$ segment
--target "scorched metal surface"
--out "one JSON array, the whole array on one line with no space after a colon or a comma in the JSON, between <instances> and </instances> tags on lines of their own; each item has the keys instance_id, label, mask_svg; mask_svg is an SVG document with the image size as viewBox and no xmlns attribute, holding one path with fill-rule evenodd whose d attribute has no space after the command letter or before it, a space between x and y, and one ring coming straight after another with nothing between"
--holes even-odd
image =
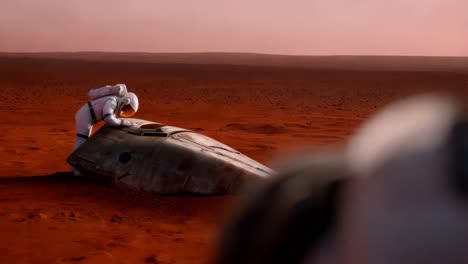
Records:
<instances>
[{"instance_id":1,"label":"scorched metal surface","mask_svg":"<svg viewBox=\"0 0 468 264\"><path fill-rule=\"evenodd\" d=\"M206 136L194 132L190 130L139 119L126 119L136 124L136 126L128 127L116 127L104 126L68 157L67 162L84 174L109 177L119 184L146 191L166 194L185 193L214 194L221 194L237 192L241 184L268 178L274 171L226 145Z\"/></svg>"}]
</instances>

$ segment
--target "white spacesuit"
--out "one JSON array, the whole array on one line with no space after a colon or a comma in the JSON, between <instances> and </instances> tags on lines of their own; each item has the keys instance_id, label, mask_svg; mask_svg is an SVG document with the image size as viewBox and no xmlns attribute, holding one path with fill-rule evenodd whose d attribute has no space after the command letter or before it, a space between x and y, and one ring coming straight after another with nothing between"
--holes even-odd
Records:
<instances>
[{"instance_id":1,"label":"white spacesuit","mask_svg":"<svg viewBox=\"0 0 468 264\"><path fill-rule=\"evenodd\" d=\"M123 117L129 117L137 112L139 104L137 96L133 93L127 91L124 83L112 86L107 86L92 90L89 93L90 100L78 110L75 116L76 124L76 142L73 150L75 150L87 140L92 130L93 125L102 120L112 126L132 126L131 122L117 118L116 115L119 115ZM72 169L77 175L77 170Z\"/></svg>"}]
</instances>

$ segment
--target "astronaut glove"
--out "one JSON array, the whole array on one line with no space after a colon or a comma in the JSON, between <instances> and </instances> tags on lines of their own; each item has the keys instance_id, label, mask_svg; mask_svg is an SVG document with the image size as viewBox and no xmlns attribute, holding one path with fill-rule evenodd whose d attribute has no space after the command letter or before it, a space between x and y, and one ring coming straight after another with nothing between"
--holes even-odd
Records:
<instances>
[{"instance_id":1,"label":"astronaut glove","mask_svg":"<svg viewBox=\"0 0 468 264\"><path fill-rule=\"evenodd\" d=\"M132 125L132 122L126 120L122 120L121 126L128 127Z\"/></svg>"}]
</instances>

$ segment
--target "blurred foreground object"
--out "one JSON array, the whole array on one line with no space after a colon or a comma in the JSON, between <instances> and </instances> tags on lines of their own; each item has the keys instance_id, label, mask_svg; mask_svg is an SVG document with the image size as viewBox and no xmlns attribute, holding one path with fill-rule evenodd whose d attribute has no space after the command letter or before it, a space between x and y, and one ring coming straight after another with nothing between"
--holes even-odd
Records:
<instances>
[{"instance_id":1,"label":"blurred foreground object","mask_svg":"<svg viewBox=\"0 0 468 264\"><path fill-rule=\"evenodd\" d=\"M463 103L452 98L434 94L410 98L394 103L362 127L350 142L347 155L352 173L357 176L350 185L342 220L344 235L343 243L345 260L351 260L356 263L466 263L468 259L466 248L468 240L468 120Z\"/></svg>"},{"instance_id":2,"label":"blurred foreground object","mask_svg":"<svg viewBox=\"0 0 468 264\"><path fill-rule=\"evenodd\" d=\"M217 262L226 264L243 263L247 264L276 263L302 263L307 259L314 259L315 263L335 263L336 255L334 251L336 247L335 230L340 196L348 178L342 153L331 151L315 155L309 155L292 163L289 168L285 169L268 183L257 190L252 191L235 211L231 220L227 224L222 235Z\"/></svg>"},{"instance_id":3,"label":"blurred foreground object","mask_svg":"<svg viewBox=\"0 0 468 264\"><path fill-rule=\"evenodd\" d=\"M356 264L393 263L467 263L468 257L465 248L468 242L468 120L462 103L452 98L439 95L423 95L401 100L392 104L366 122L355 134L342 152L325 152L307 156L294 162L261 188L249 195L236 211L224 230L221 240L217 263L351 263Z\"/></svg>"}]
</instances>

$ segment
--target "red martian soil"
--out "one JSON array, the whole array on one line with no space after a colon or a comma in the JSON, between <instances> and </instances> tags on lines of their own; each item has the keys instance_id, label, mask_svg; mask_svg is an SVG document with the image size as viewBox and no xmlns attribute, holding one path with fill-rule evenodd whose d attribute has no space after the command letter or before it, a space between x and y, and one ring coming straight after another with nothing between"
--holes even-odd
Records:
<instances>
[{"instance_id":1,"label":"red martian soil","mask_svg":"<svg viewBox=\"0 0 468 264\"><path fill-rule=\"evenodd\" d=\"M468 88L468 58L358 57L303 57L244 54L168 54L48 53L44 54L0 54L0 87L1 91L0 118L1 135L0 140L0 263L210 263L215 253L217 235L236 200L235 196L190 197L164 196L127 192L100 182L71 176L66 161L74 142L74 113L85 102L88 89L110 84L123 83L140 97L140 109L135 117L191 129L216 139L267 165L298 147L320 147L324 145L343 143L358 125L389 101L423 91L447 91L466 96Z\"/></svg>"}]
</instances>

